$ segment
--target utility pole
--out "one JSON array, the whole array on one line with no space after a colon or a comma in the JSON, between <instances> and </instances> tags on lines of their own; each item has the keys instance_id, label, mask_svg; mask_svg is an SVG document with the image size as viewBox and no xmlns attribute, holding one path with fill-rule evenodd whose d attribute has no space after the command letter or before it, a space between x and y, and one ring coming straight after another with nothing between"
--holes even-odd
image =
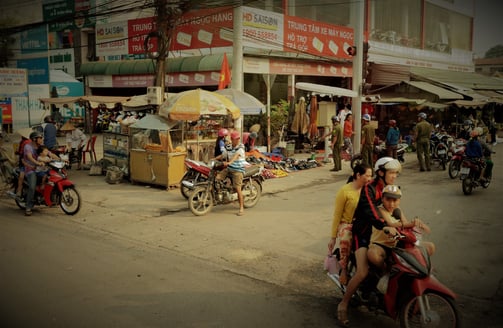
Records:
<instances>
[{"instance_id":1,"label":"utility pole","mask_svg":"<svg viewBox=\"0 0 503 328\"><path fill-rule=\"evenodd\" d=\"M361 0L353 1L353 5L351 9L351 19L354 31L354 45L356 48L356 54L353 58L353 67L352 87L353 91L357 92L357 96L352 98L352 111L354 119L355 129L353 148L353 153L359 153L361 144L361 119L362 115L361 110L361 100L363 92L363 55L364 51L363 46L364 12L365 1Z\"/></svg>"},{"instance_id":2,"label":"utility pole","mask_svg":"<svg viewBox=\"0 0 503 328\"><path fill-rule=\"evenodd\" d=\"M167 0L156 0L157 16L156 22L158 34L158 55L156 61L156 69L155 86L160 86L164 95L165 89L165 62L168 55L169 47L168 29L167 8Z\"/></svg>"}]
</instances>

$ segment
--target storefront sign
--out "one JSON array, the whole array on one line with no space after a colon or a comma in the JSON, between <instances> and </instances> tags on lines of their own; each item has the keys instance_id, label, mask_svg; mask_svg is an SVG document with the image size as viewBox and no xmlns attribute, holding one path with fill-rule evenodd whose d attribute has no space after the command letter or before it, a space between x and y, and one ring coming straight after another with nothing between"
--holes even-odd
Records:
<instances>
[{"instance_id":1,"label":"storefront sign","mask_svg":"<svg viewBox=\"0 0 503 328\"><path fill-rule=\"evenodd\" d=\"M127 21L125 22L117 22L106 24L96 25L96 50L97 56L121 55L128 53L128 25Z\"/></svg>"},{"instance_id":2,"label":"storefront sign","mask_svg":"<svg viewBox=\"0 0 503 328\"><path fill-rule=\"evenodd\" d=\"M233 11L233 7L225 7L221 8L215 8L191 11L182 16L181 22L177 26L171 44L171 50L183 50L232 46Z\"/></svg>"},{"instance_id":3,"label":"storefront sign","mask_svg":"<svg viewBox=\"0 0 503 328\"><path fill-rule=\"evenodd\" d=\"M0 122L3 124L12 124L12 111L11 98L7 97L3 97L5 98L0 98Z\"/></svg>"},{"instance_id":4,"label":"storefront sign","mask_svg":"<svg viewBox=\"0 0 503 328\"><path fill-rule=\"evenodd\" d=\"M261 58L245 57L243 60L243 71L246 73L260 74L299 75L324 76L352 77L352 68L351 64L341 65L343 64L317 63L313 63L302 61L297 61L267 58Z\"/></svg>"},{"instance_id":5,"label":"storefront sign","mask_svg":"<svg viewBox=\"0 0 503 328\"><path fill-rule=\"evenodd\" d=\"M0 96L28 96L27 89L27 72L25 69L7 68L0 68Z\"/></svg>"},{"instance_id":6,"label":"storefront sign","mask_svg":"<svg viewBox=\"0 0 503 328\"><path fill-rule=\"evenodd\" d=\"M274 50L283 50L283 44L284 40L283 33L284 18L282 14L249 7L242 7L243 23L243 45L249 47Z\"/></svg>"},{"instance_id":7,"label":"storefront sign","mask_svg":"<svg viewBox=\"0 0 503 328\"><path fill-rule=\"evenodd\" d=\"M17 68L22 68L27 69L28 73L28 84L49 84L49 65L47 56L44 57L18 60L17 63Z\"/></svg>"},{"instance_id":8,"label":"storefront sign","mask_svg":"<svg viewBox=\"0 0 503 328\"><path fill-rule=\"evenodd\" d=\"M218 85L220 74L220 72L205 71L207 72L188 72L172 73L166 74L166 85L169 89L170 86L207 86ZM111 83L111 87L118 88L142 88L152 86L154 85L155 79L153 75L115 75L110 77L110 81L97 76L88 76L88 82L90 87L102 87L109 82Z\"/></svg>"},{"instance_id":9,"label":"storefront sign","mask_svg":"<svg viewBox=\"0 0 503 328\"><path fill-rule=\"evenodd\" d=\"M128 54L145 54L147 50L150 52L154 52L158 50L158 42L157 38L150 38L148 45L148 49L145 49L144 43L149 33L156 31L157 27L153 16L146 18L142 18L134 20L130 20L128 23L128 35L129 39L128 46Z\"/></svg>"},{"instance_id":10,"label":"storefront sign","mask_svg":"<svg viewBox=\"0 0 503 328\"><path fill-rule=\"evenodd\" d=\"M353 29L346 27L333 25L292 16L286 16L284 30L285 37L284 44L284 51L297 51L319 56L350 59L351 57L346 51L348 47L352 46L354 37L353 33Z\"/></svg>"},{"instance_id":11,"label":"storefront sign","mask_svg":"<svg viewBox=\"0 0 503 328\"><path fill-rule=\"evenodd\" d=\"M48 42L47 31L45 26L41 26L34 28L30 29L21 33L20 34L20 45L22 54L26 54L40 52L46 52L48 48Z\"/></svg>"}]
</instances>

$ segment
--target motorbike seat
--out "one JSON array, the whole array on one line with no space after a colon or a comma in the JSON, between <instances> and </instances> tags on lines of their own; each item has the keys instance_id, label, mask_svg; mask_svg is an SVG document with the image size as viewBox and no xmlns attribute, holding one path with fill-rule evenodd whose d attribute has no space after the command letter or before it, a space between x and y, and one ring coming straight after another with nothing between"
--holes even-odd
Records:
<instances>
[{"instance_id":1,"label":"motorbike seat","mask_svg":"<svg viewBox=\"0 0 503 328\"><path fill-rule=\"evenodd\" d=\"M260 167L256 165L252 165L250 166L245 168L244 177L247 177L252 176L256 174L260 171Z\"/></svg>"}]
</instances>

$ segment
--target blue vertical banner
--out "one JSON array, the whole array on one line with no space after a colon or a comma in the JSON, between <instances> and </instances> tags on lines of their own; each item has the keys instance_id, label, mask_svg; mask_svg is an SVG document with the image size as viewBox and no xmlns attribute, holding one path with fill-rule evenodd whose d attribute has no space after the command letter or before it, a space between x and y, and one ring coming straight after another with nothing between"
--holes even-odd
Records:
<instances>
[{"instance_id":1,"label":"blue vertical banner","mask_svg":"<svg viewBox=\"0 0 503 328\"><path fill-rule=\"evenodd\" d=\"M30 59L17 60L17 68L22 68L27 69L28 75L28 84L49 84L49 62L47 56L43 57Z\"/></svg>"}]
</instances>

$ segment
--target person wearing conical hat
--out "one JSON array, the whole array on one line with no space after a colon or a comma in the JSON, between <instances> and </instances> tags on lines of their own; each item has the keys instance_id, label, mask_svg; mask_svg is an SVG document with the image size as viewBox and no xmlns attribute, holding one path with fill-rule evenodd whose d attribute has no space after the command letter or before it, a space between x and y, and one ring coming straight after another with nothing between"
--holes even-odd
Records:
<instances>
[{"instance_id":1,"label":"person wearing conical hat","mask_svg":"<svg viewBox=\"0 0 503 328\"><path fill-rule=\"evenodd\" d=\"M81 170L81 165L83 148L85 147L88 139L87 135L79 128L77 128L71 123L68 120L61 128L60 130L65 132L66 140L69 149L71 149L70 156L70 165L74 160L76 156L77 162L77 170Z\"/></svg>"}]
</instances>

